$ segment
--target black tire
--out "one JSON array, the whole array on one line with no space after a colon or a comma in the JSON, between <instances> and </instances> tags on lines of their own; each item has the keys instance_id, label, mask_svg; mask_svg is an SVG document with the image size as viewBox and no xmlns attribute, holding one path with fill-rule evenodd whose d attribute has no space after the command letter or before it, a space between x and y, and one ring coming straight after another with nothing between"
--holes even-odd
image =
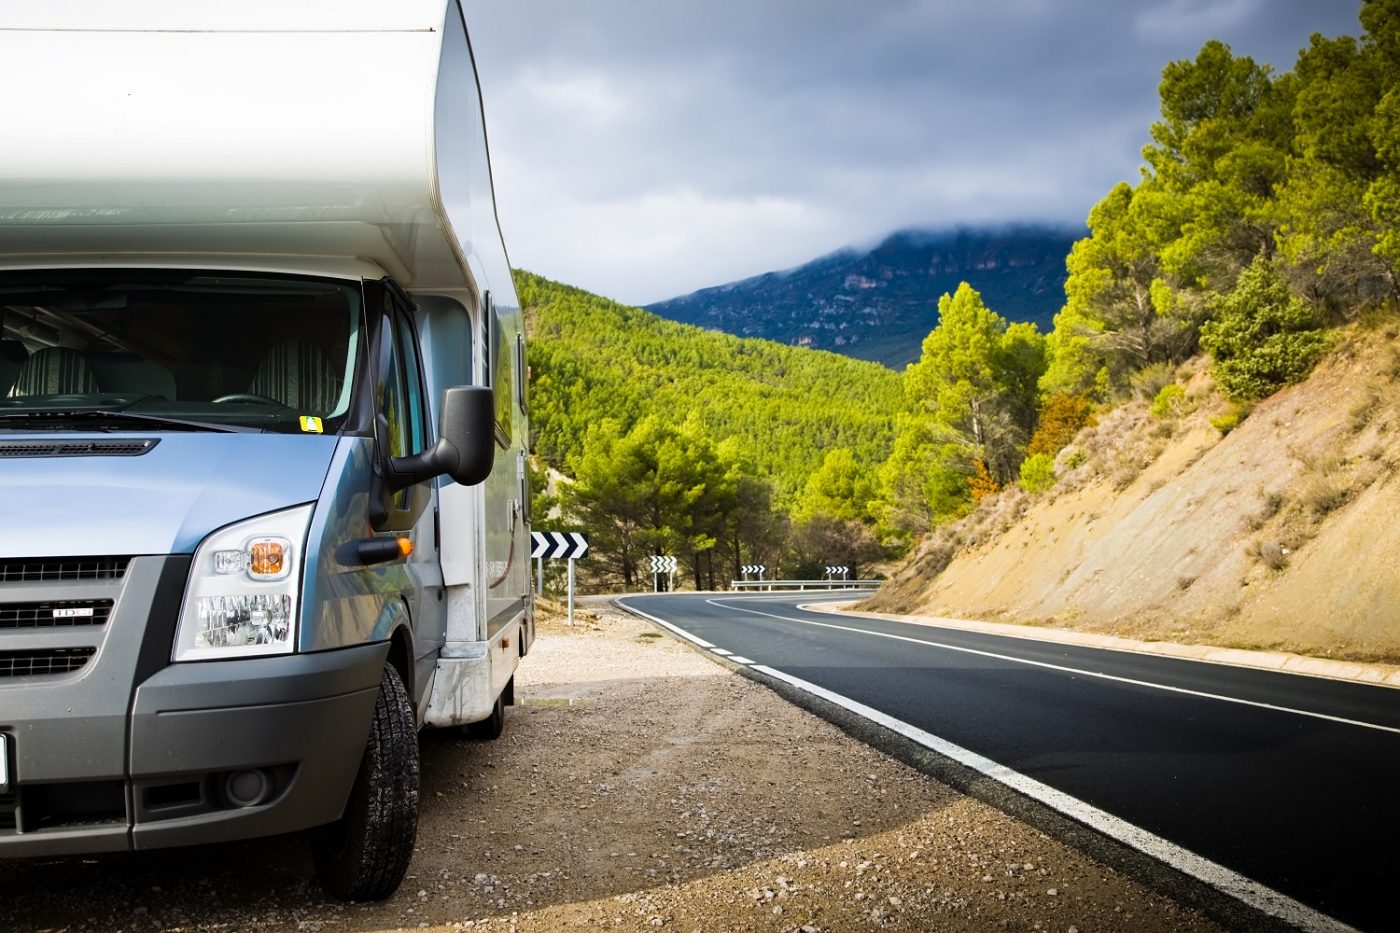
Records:
<instances>
[{"instance_id":1,"label":"black tire","mask_svg":"<svg viewBox=\"0 0 1400 933\"><path fill-rule=\"evenodd\" d=\"M401 679L394 667L387 667L383 673L369 738L344 815L340 820L313 832L312 847L318 879L326 892L336 898L353 901L385 900L400 886L412 857L416 836L419 784L419 751L413 710Z\"/></svg>"},{"instance_id":2,"label":"black tire","mask_svg":"<svg viewBox=\"0 0 1400 933\"><path fill-rule=\"evenodd\" d=\"M506 705L513 705L514 699L513 676L494 702L491 715L487 719L467 725L465 729L467 737L477 740L493 740L499 738L503 732L505 716L504 710Z\"/></svg>"}]
</instances>

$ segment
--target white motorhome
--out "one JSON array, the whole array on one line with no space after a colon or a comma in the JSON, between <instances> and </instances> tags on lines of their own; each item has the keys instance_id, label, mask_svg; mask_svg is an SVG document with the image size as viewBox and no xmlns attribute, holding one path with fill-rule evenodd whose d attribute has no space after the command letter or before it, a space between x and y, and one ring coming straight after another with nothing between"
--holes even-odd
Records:
<instances>
[{"instance_id":1,"label":"white motorhome","mask_svg":"<svg viewBox=\"0 0 1400 933\"><path fill-rule=\"evenodd\" d=\"M164 847L311 829L319 877L332 894L362 900L393 892L412 857L416 819L419 728L462 727L488 737L499 733L516 668L535 636L528 568L525 371L522 320L496 216L479 90L463 16L456 0L272 2L11 0L0 12L0 127L0 618L0 856L17 857Z\"/></svg>"}]
</instances>

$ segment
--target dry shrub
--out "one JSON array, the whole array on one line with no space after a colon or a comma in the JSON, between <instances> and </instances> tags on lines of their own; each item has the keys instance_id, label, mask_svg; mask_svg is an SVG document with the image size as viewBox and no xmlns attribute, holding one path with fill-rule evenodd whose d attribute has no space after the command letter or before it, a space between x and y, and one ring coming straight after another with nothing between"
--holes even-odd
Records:
<instances>
[{"instance_id":1,"label":"dry shrub","mask_svg":"<svg viewBox=\"0 0 1400 933\"><path fill-rule=\"evenodd\" d=\"M1157 397L1163 388L1176 381L1176 367L1168 363L1155 363L1149 365L1130 376L1130 382L1135 398L1150 401Z\"/></svg>"},{"instance_id":2,"label":"dry shrub","mask_svg":"<svg viewBox=\"0 0 1400 933\"><path fill-rule=\"evenodd\" d=\"M1258 560L1271 570L1277 571L1283 569L1287 564L1288 548L1281 542L1270 540L1262 542L1256 542L1247 549L1247 553Z\"/></svg>"},{"instance_id":3,"label":"dry shrub","mask_svg":"<svg viewBox=\"0 0 1400 933\"><path fill-rule=\"evenodd\" d=\"M1349 423L1353 433L1359 433L1371 423L1380 409L1382 400L1380 395L1372 389L1363 400L1351 409L1349 413Z\"/></svg>"},{"instance_id":4,"label":"dry shrub","mask_svg":"<svg viewBox=\"0 0 1400 933\"><path fill-rule=\"evenodd\" d=\"M1270 491L1263 494L1260 508L1246 520L1251 530L1259 530L1279 513L1285 502L1285 498L1280 492Z\"/></svg>"},{"instance_id":5,"label":"dry shrub","mask_svg":"<svg viewBox=\"0 0 1400 933\"><path fill-rule=\"evenodd\" d=\"M1316 518L1321 518L1343 505L1349 497L1348 490L1326 475L1315 475L1305 479L1299 499L1310 514Z\"/></svg>"}]
</instances>

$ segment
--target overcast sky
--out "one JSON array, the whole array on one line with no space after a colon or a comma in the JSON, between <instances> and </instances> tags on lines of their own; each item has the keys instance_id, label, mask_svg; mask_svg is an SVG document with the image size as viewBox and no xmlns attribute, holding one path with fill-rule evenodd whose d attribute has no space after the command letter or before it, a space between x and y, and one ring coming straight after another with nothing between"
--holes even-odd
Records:
<instances>
[{"instance_id":1,"label":"overcast sky","mask_svg":"<svg viewBox=\"0 0 1400 933\"><path fill-rule=\"evenodd\" d=\"M1018 221L1082 224L1091 206L1118 180L1136 181L1148 125L1158 115L1156 89L1165 62L1190 57L1211 37L1284 72L1313 32L1359 34L1359 0L463 0L484 96L500 218L513 264L630 304L644 304L763 272L790 267L849 244L871 243L899 228Z\"/></svg>"}]
</instances>

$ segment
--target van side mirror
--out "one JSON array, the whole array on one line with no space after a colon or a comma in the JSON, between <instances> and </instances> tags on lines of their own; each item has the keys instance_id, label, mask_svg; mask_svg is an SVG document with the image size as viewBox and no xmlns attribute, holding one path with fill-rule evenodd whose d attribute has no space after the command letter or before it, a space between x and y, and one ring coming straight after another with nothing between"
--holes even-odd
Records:
<instances>
[{"instance_id":1,"label":"van side mirror","mask_svg":"<svg viewBox=\"0 0 1400 933\"><path fill-rule=\"evenodd\" d=\"M438 476L447 475L460 484L469 486L485 481L493 468L495 452L495 410L493 389L482 386L459 386L444 389L438 442L432 447L416 455L389 458L385 473L385 479L390 491L397 491Z\"/></svg>"}]
</instances>

